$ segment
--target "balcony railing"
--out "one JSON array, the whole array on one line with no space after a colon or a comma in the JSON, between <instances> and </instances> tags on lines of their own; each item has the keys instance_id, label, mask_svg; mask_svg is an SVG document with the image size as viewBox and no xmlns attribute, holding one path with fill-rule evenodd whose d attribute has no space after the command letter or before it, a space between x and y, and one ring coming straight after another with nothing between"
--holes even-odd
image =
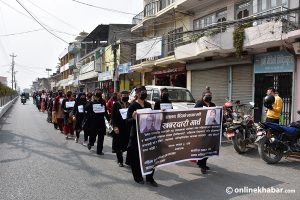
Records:
<instances>
[{"instance_id":1,"label":"balcony railing","mask_svg":"<svg viewBox=\"0 0 300 200\"><path fill-rule=\"evenodd\" d=\"M144 11L144 17L149 17L155 15L160 9L160 1L153 1L155 2L151 2L145 6Z\"/></svg>"},{"instance_id":2,"label":"balcony railing","mask_svg":"<svg viewBox=\"0 0 300 200\"><path fill-rule=\"evenodd\" d=\"M142 21L144 17L144 11L141 12L134 17L133 16L132 23L133 24L140 24Z\"/></svg>"},{"instance_id":3,"label":"balcony railing","mask_svg":"<svg viewBox=\"0 0 300 200\"><path fill-rule=\"evenodd\" d=\"M170 5L176 1L174 0L160 0L160 10L161 10L169 6Z\"/></svg>"},{"instance_id":4,"label":"balcony railing","mask_svg":"<svg viewBox=\"0 0 300 200\"><path fill-rule=\"evenodd\" d=\"M142 21L145 17L149 17L153 16L161 10L169 6L175 2L175 0L157 0L149 3L145 6L143 11L136 15L132 20L132 24L138 24L142 22Z\"/></svg>"},{"instance_id":5,"label":"balcony railing","mask_svg":"<svg viewBox=\"0 0 300 200\"><path fill-rule=\"evenodd\" d=\"M214 23L205 27L201 29L189 31L185 32L183 37L185 42L176 45L177 47L189 42L186 41L195 42L200 38L204 36L212 36L224 32L233 28L238 24L249 23L253 26L256 26L265 23L273 21L277 21L281 20L283 23L283 32L287 32L299 29L300 28L299 21L298 17L299 9L288 9L282 6L279 6L250 16L237 20Z\"/></svg>"}]
</instances>

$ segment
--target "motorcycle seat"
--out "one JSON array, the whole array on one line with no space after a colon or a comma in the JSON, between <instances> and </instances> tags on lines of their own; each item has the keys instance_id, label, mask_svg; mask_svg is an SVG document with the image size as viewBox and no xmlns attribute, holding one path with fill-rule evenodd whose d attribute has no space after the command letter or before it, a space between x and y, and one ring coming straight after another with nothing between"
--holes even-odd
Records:
<instances>
[{"instance_id":1,"label":"motorcycle seat","mask_svg":"<svg viewBox=\"0 0 300 200\"><path fill-rule=\"evenodd\" d=\"M276 130L280 132L283 132L287 134L298 134L299 131L300 130L294 127L288 127L284 126L274 123L269 122L265 122L265 124L266 126Z\"/></svg>"}]
</instances>

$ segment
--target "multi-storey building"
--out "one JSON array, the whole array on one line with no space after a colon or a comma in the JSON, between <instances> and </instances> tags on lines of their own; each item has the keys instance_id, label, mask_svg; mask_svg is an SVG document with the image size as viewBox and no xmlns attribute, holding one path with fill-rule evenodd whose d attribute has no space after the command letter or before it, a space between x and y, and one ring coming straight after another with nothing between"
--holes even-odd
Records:
<instances>
[{"instance_id":1,"label":"multi-storey building","mask_svg":"<svg viewBox=\"0 0 300 200\"><path fill-rule=\"evenodd\" d=\"M210 86L213 93L214 102L218 105L222 105L228 99L233 101L238 100L245 104L253 100L260 109L255 111L255 118L258 122L264 118L263 98L267 87L275 87L284 101L282 116L282 123L288 124L295 115L296 108L300 109L296 103L295 94L299 88L296 84L297 69L294 50L292 44L300 38L299 27L299 1L285 0L230 0L226 1L220 0L170 0L148 1L144 0L144 11L136 16L133 21L137 24L132 29L133 33L141 34L148 40L136 45L136 61L132 69L142 71L144 78L144 84L173 85L177 86L184 81L178 81L178 76L187 81L180 86L186 86L196 98L200 97L205 87Z\"/></svg>"},{"instance_id":2,"label":"multi-storey building","mask_svg":"<svg viewBox=\"0 0 300 200\"><path fill-rule=\"evenodd\" d=\"M80 66L79 74L78 78L80 82L79 86L81 91L90 92L97 88L101 88L105 93L110 94L114 92L114 83L117 83L117 88L124 89L129 89L128 81L132 79L138 80L133 76L137 76L133 74L126 76L128 70L118 77L118 64L130 64L131 58L131 34L130 30L133 25L129 24L110 24L108 25L98 25L86 38L82 40L82 51L83 51L81 59L79 60ZM115 77L118 81L113 81ZM117 51L114 53L114 48Z\"/></svg>"},{"instance_id":3,"label":"multi-storey building","mask_svg":"<svg viewBox=\"0 0 300 200\"><path fill-rule=\"evenodd\" d=\"M7 86L7 77L0 76L0 83L5 86Z\"/></svg>"}]
</instances>

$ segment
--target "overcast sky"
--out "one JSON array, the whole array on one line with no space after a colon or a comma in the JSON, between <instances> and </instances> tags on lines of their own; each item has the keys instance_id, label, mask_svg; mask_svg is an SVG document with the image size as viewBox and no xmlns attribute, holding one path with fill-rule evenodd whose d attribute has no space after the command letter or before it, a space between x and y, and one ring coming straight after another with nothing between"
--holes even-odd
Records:
<instances>
[{"instance_id":1,"label":"overcast sky","mask_svg":"<svg viewBox=\"0 0 300 200\"><path fill-rule=\"evenodd\" d=\"M0 76L8 76L9 86L11 85L11 73L9 72L11 63L11 59L10 55L13 53L17 55L15 59L16 78L17 82L21 89L28 88L37 77L48 77L45 68L50 68L54 71L58 62L58 56L68 45L43 29L25 10L16 0L0 0ZM121 23L131 23L133 15L106 11L101 9L83 5L71 0L18 0L30 13L44 25L50 28L54 34L68 42L74 41L75 35L82 31L91 32L98 24ZM101 7L118 10L129 13L139 13L143 8L143 0L77 0L79 1ZM24 34L18 34L23 32L34 31ZM8 36L6 36L10 34L17 34Z\"/></svg>"}]
</instances>

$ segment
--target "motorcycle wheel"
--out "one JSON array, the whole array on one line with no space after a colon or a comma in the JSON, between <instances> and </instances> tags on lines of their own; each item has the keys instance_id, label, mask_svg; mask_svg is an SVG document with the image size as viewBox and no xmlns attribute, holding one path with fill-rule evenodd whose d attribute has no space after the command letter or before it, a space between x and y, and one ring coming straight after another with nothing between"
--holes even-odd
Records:
<instances>
[{"instance_id":1,"label":"motorcycle wheel","mask_svg":"<svg viewBox=\"0 0 300 200\"><path fill-rule=\"evenodd\" d=\"M234 148L237 152L237 153L242 154L246 152L246 144L244 142L242 132L241 134L240 132L236 134L232 139L233 146Z\"/></svg>"},{"instance_id":2,"label":"motorcycle wheel","mask_svg":"<svg viewBox=\"0 0 300 200\"><path fill-rule=\"evenodd\" d=\"M283 151L280 149L275 149L271 147L270 148L270 143L268 139L265 137L263 137L260 141L258 147L258 151L260 156L266 163L270 164L274 164L279 162L283 156ZM271 156L273 155L274 157Z\"/></svg>"}]
</instances>

